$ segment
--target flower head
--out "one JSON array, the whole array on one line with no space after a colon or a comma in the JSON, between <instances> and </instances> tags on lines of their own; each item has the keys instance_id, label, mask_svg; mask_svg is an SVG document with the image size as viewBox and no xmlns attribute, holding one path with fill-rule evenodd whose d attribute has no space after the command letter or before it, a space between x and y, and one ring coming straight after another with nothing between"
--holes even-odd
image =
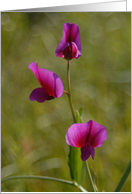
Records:
<instances>
[{"instance_id":1,"label":"flower head","mask_svg":"<svg viewBox=\"0 0 132 194\"><path fill-rule=\"evenodd\" d=\"M65 23L63 29L63 35L62 39L57 47L56 51L55 52L56 56L59 57L64 58L68 60L71 60L72 58L76 59L80 57L81 55L81 42L79 28L76 24Z\"/></svg>"},{"instance_id":2,"label":"flower head","mask_svg":"<svg viewBox=\"0 0 132 194\"><path fill-rule=\"evenodd\" d=\"M31 101L35 101L35 100L41 103L45 101L46 100L50 100L54 98L58 98L62 96L64 89L63 83L62 82L58 75L50 71L45 69L39 68L37 62L34 62L29 65L29 69L34 73L41 86L41 87L34 89L30 95L30 97L29 97Z\"/></svg>"},{"instance_id":3,"label":"flower head","mask_svg":"<svg viewBox=\"0 0 132 194\"><path fill-rule=\"evenodd\" d=\"M90 122L84 123L78 123L71 125L71 126L68 130L65 137L66 139L67 144L74 147L80 147L81 149L81 158L83 161L87 160L90 156L91 154L93 160L95 152L94 147L100 147L102 144L107 138L107 133L106 128L97 123L92 120L88 121Z\"/></svg>"}]
</instances>

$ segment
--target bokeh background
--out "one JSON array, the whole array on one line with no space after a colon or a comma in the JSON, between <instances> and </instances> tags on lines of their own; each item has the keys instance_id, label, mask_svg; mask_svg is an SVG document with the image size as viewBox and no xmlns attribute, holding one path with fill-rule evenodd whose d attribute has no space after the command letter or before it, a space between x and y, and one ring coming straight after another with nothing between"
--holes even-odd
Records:
<instances>
[{"instance_id":1,"label":"bokeh background","mask_svg":"<svg viewBox=\"0 0 132 194\"><path fill-rule=\"evenodd\" d=\"M108 12L90 13L81 12L73 13L49 13L26 13L22 12L10 13L2 12L1 16L1 115L1 178L3 179L9 176L22 175L35 175L48 176L71 180L67 159L69 148L65 141L65 135L67 130L73 122L68 99L65 94L60 98L42 103L34 102L29 101L29 96L33 89L40 86L34 74L28 68L29 64L35 61L38 62L39 67L53 71L62 79L66 91L67 89L67 82L66 78L67 64L66 60L56 57L55 52L56 48L62 37L63 31L63 24L67 22L76 23L80 29L82 48L82 55L79 59L70 61L72 95L75 109L84 108L83 115L83 123L92 119L107 128L108 138L101 147L95 149L95 157L94 162L90 157L88 161L93 178L98 187L99 191L113 192L125 169L131 158L131 61L131 13L112 13ZM9 192L78 192L79 190L72 186L46 180L27 179L9 180L2 184L2 192ZM122 189L123 192L131 192L131 174ZM89 180L86 176L82 186L89 191L91 191Z\"/></svg>"}]
</instances>

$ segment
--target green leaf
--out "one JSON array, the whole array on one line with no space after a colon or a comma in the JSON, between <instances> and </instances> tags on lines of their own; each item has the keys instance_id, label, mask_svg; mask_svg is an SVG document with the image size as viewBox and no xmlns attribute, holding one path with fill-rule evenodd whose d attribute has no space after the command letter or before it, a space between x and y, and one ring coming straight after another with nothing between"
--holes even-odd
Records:
<instances>
[{"instance_id":1,"label":"green leaf","mask_svg":"<svg viewBox=\"0 0 132 194\"><path fill-rule=\"evenodd\" d=\"M70 170L71 178L75 181L80 185L82 184L84 179L85 173L85 168L84 163L81 159L81 148L77 148L70 146L70 150L68 158L68 164L70 168ZM78 123L82 123L82 121L79 111L76 111L76 118Z\"/></svg>"},{"instance_id":2,"label":"green leaf","mask_svg":"<svg viewBox=\"0 0 132 194\"><path fill-rule=\"evenodd\" d=\"M68 164L70 168L70 172L72 180L76 181L80 186L83 182L85 173L85 168L84 163L81 159L81 149L79 148L74 147L70 146L69 145L70 149L70 150L68 158L69 160L68 159Z\"/></svg>"},{"instance_id":3,"label":"green leaf","mask_svg":"<svg viewBox=\"0 0 132 194\"><path fill-rule=\"evenodd\" d=\"M78 110L76 110L76 115L77 123L82 123L82 120L80 114Z\"/></svg>"},{"instance_id":4,"label":"green leaf","mask_svg":"<svg viewBox=\"0 0 132 194\"><path fill-rule=\"evenodd\" d=\"M83 111L83 107L82 106L79 110L80 117L82 118Z\"/></svg>"}]
</instances>

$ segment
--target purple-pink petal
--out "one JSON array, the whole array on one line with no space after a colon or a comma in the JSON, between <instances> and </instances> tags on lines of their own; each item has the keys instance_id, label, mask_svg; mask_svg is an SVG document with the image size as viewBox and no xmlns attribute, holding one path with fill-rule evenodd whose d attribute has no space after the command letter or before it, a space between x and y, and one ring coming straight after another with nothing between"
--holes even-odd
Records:
<instances>
[{"instance_id":1,"label":"purple-pink petal","mask_svg":"<svg viewBox=\"0 0 132 194\"><path fill-rule=\"evenodd\" d=\"M48 93L43 89L45 88L38 88L34 89L30 95L29 99L32 101L36 101L35 100L41 103L48 99Z\"/></svg>"},{"instance_id":2,"label":"purple-pink petal","mask_svg":"<svg viewBox=\"0 0 132 194\"><path fill-rule=\"evenodd\" d=\"M107 138L107 131L105 127L97 123L92 120L88 121L90 122L84 123L76 123L72 125L71 126L67 131L65 138L68 145L76 147L80 147L81 149L81 158L83 161L87 160L90 156L91 154L93 160L95 152L94 147L100 147L102 144Z\"/></svg>"},{"instance_id":3,"label":"purple-pink petal","mask_svg":"<svg viewBox=\"0 0 132 194\"><path fill-rule=\"evenodd\" d=\"M87 146L83 146L81 149L81 157L82 161L83 161L87 160L90 156L91 154L93 160L94 158L95 151L93 147L89 145L85 145Z\"/></svg>"},{"instance_id":4,"label":"purple-pink petal","mask_svg":"<svg viewBox=\"0 0 132 194\"><path fill-rule=\"evenodd\" d=\"M74 24L71 24L71 35L70 40L71 42L75 42L75 43L77 46L79 51L81 52L81 41L79 28L76 24L72 23Z\"/></svg>"},{"instance_id":5,"label":"purple-pink petal","mask_svg":"<svg viewBox=\"0 0 132 194\"><path fill-rule=\"evenodd\" d=\"M72 124L68 130L67 131L65 138L68 145L76 147L82 147L86 144L87 138L89 133L90 125L86 123L75 123L77 124Z\"/></svg>"},{"instance_id":6,"label":"purple-pink petal","mask_svg":"<svg viewBox=\"0 0 132 194\"><path fill-rule=\"evenodd\" d=\"M92 140L91 145L91 146L96 147L100 147L107 138L107 132L105 126L103 129L102 127L98 133L96 133L96 134Z\"/></svg>"},{"instance_id":7,"label":"purple-pink petal","mask_svg":"<svg viewBox=\"0 0 132 194\"><path fill-rule=\"evenodd\" d=\"M70 43L67 43L64 45L63 52L65 58L70 60L70 59L74 58L78 58L78 52L76 44L73 42L72 41L70 46Z\"/></svg>"},{"instance_id":8,"label":"purple-pink petal","mask_svg":"<svg viewBox=\"0 0 132 194\"><path fill-rule=\"evenodd\" d=\"M39 82L42 87L43 88L45 89L49 96L55 97L57 98L61 97L64 91L64 87L62 82L58 75L48 70L40 68L39 66L38 68L37 62L34 62L29 65L29 69L31 69L31 70L35 75Z\"/></svg>"},{"instance_id":9,"label":"purple-pink petal","mask_svg":"<svg viewBox=\"0 0 132 194\"><path fill-rule=\"evenodd\" d=\"M71 32L71 25L73 25L69 23L65 23L63 27L63 35L62 39L66 42L64 43L68 42L72 41L70 40Z\"/></svg>"},{"instance_id":10,"label":"purple-pink petal","mask_svg":"<svg viewBox=\"0 0 132 194\"><path fill-rule=\"evenodd\" d=\"M57 57L61 57L69 60L73 58L77 59L78 58L81 56L81 40L80 36L79 27L75 24L65 23L63 29L63 36L55 52L55 53ZM67 50L66 48L67 46Z\"/></svg>"},{"instance_id":11,"label":"purple-pink petal","mask_svg":"<svg viewBox=\"0 0 132 194\"><path fill-rule=\"evenodd\" d=\"M105 141L107 138L107 131L105 127L97 123L92 120L91 120L87 123L90 124L90 129L87 141L87 145L88 144L94 147L98 147L102 145L103 141Z\"/></svg>"},{"instance_id":12,"label":"purple-pink petal","mask_svg":"<svg viewBox=\"0 0 132 194\"><path fill-rule=\"evenodd\" d=\"M55 52L56 56L58 57L62 57L63 58L64 57L63 50L66 43L69 42L70 30L70 28L71 24L69 23L65 23L63 29L63 36L58 46L57 47L56 51Z\"/></svg>"}]
</instances>

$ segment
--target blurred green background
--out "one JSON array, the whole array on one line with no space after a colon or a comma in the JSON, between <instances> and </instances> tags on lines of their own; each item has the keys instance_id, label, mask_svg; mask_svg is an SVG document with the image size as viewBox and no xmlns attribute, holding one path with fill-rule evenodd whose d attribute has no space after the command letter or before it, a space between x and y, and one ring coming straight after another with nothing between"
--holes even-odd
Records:
<instances>
[{"instance_id":1,"label":"blurred green background","mask_svg":"<svg viewBox=\"0 0 132 194\"><path fill-rule=\"evenodd\" d=\"M72 95L75 109L84 108L83 115L83 122L87 122L91 119L107 128L108 138L101 147L95 149L95 157L94 162L90 157L88 160L92 175L100 191L113 192L119 180L131 157L131 55L131 13L104 13L84 13L79 12L75 13L40 13L2 12L1 17L1 114L1 178L17 175L35 175L48 176L71 180L67 159L69 148L65 141L65 135L67 130L73 122L68 99L65 94L60 98L42 103L34 102L29 101L29 96L33 89L39 87L39 83L33 73L28 68L29 64L35 61L38 62L39 67L53 71L62 79L66 91L67 89L67 82L66 78L67 64L66 60L56 57L55 52L56 48L62 37L63 31L63 24L67 22L75 23L79 26L80 30L82 49L82 55L79 59L70 61ZM27 179L9 180L2 184L2 192L76 192L80 190L72 186L46 180ZM131 174L122 189L123 192L131 192ZM82 186L90 192L91 189L88 177L86 176Z\"/></svg>"}]
</instances>

